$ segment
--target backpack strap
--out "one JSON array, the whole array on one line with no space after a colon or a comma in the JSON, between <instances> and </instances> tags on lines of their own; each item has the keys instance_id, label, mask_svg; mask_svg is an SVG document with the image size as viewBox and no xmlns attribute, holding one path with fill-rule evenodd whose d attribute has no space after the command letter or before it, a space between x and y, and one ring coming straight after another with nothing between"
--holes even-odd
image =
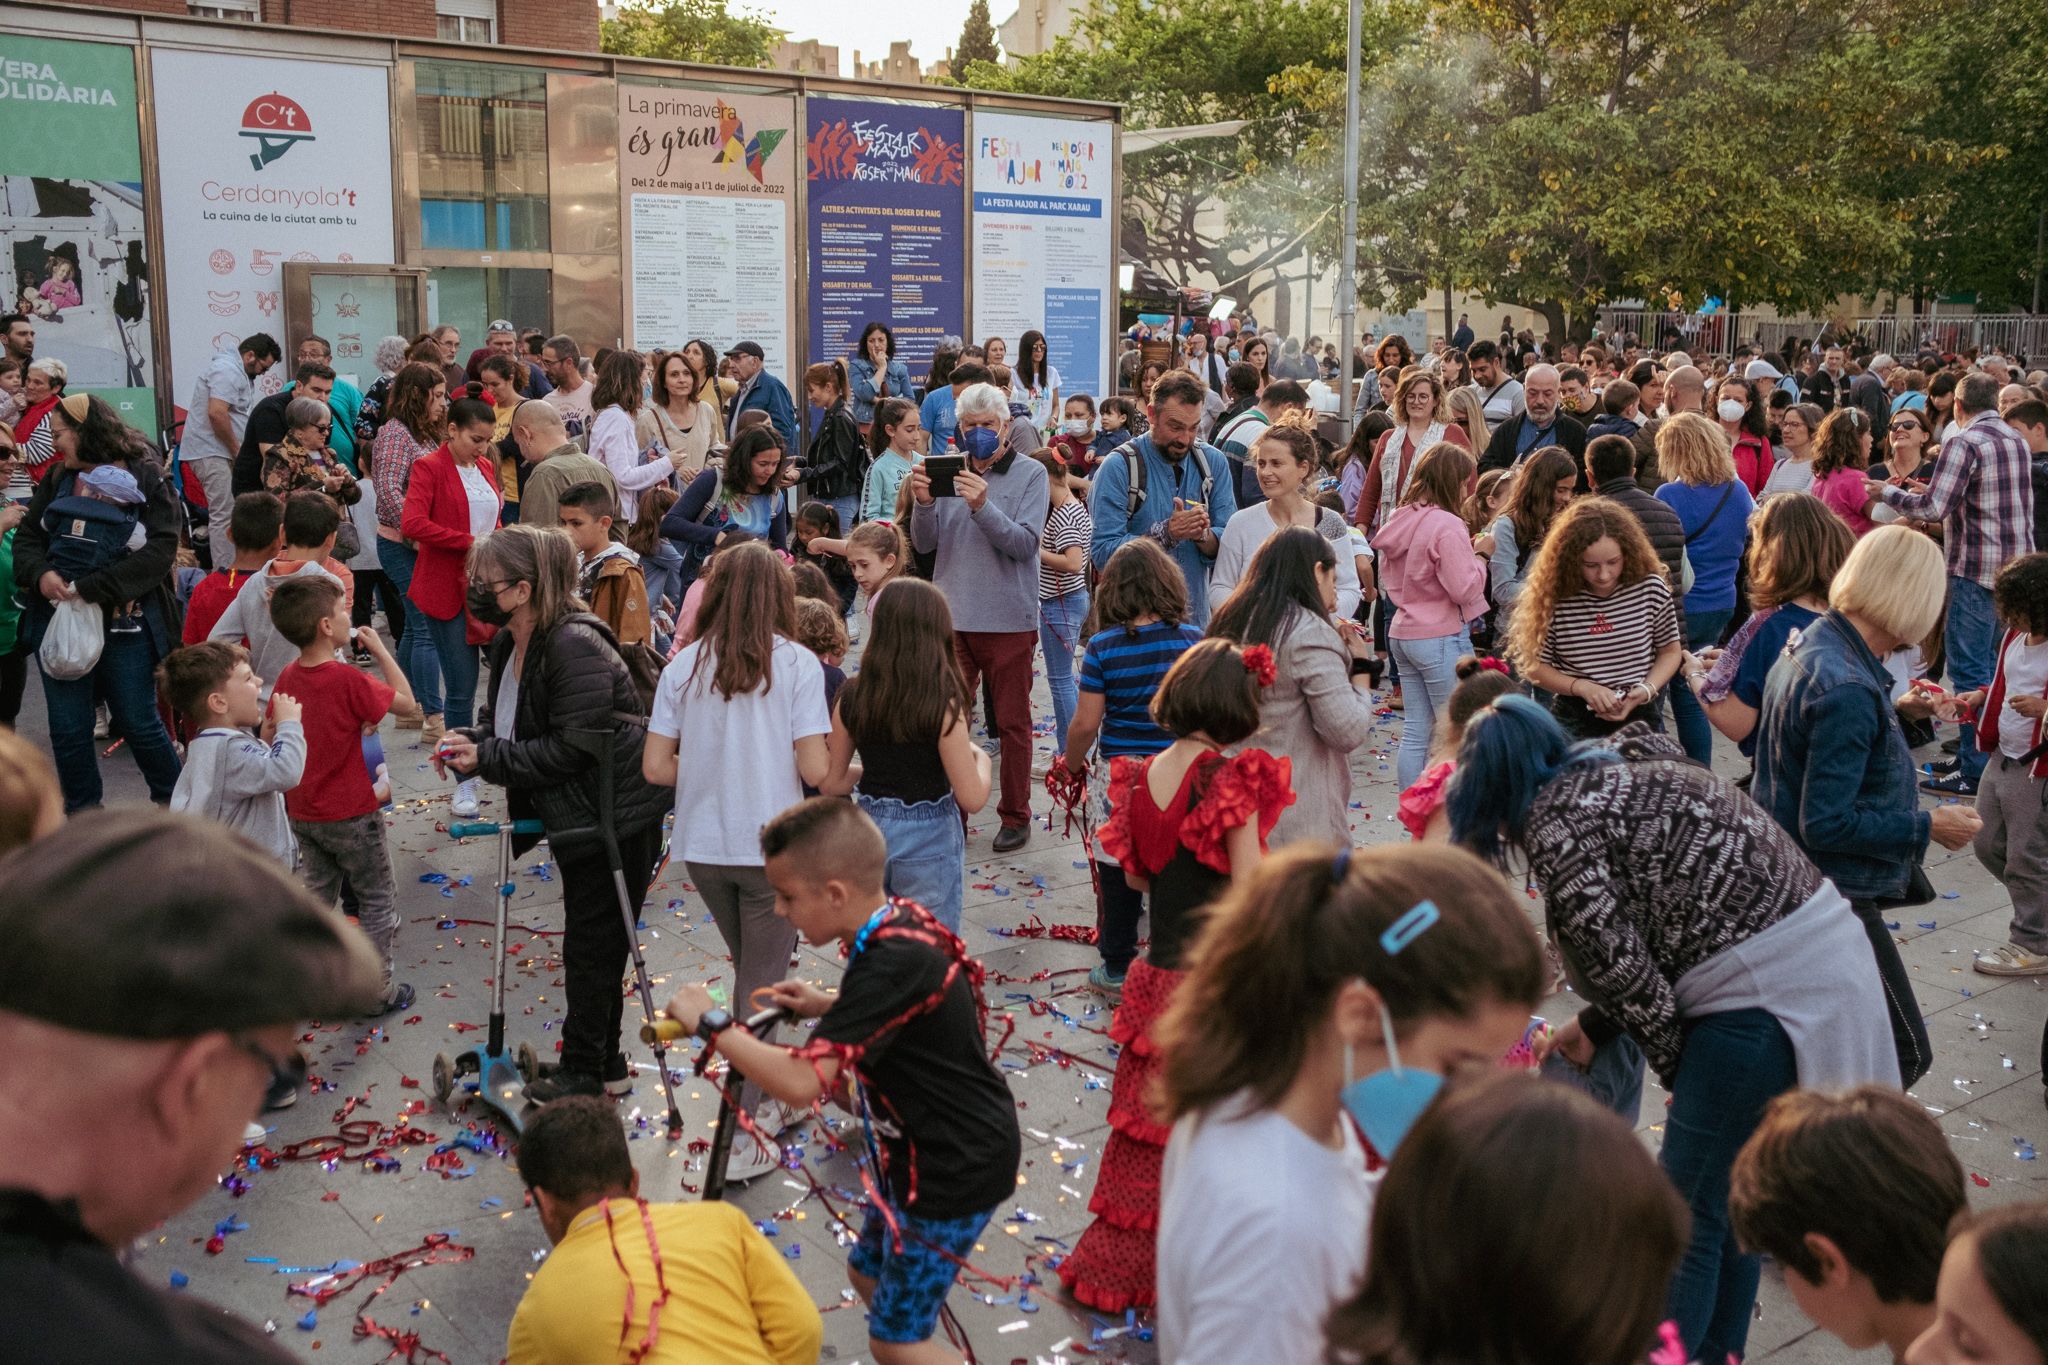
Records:
<instances>
[{"instance_id":1,"label":"backpack strap","mask_svg":"<svg viewBox=\"0 0 2048 1365\"><path fill-rule=\"evenodd\" d=\"M1125 443L1113 452L1124 459L1128 475L1128 488L1126 500L1127 521L1136 515L1143 503L1145 488L1145 464L1134 440ZM1203 452L1203 445L1198 440L1191 448L1190 453L1200 473L1202 502L1206 507L1213 487L1214 476L1209 462Z\"/></svg>"}]
</instances>

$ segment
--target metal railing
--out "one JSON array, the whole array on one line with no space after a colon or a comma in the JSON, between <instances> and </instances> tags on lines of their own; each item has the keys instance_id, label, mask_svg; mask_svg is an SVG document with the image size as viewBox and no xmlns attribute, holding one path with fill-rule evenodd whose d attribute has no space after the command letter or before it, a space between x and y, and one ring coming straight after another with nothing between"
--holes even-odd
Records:
<instances>
[{"instance_id":1,"label":"metal railing","mask_svg":"<svg viewBox=\"0 0 2048 1365\"><path fill-rule=\"evenodd\" d=\"M1856 318L1847 323L1820 317L1758 317L1740 312L1707 314L1617 307L1600 309L1599 321L1603 334L1630 333L1650 350L1683 349L1705 355L1726 354L1735 343L1750 342L1773 354L1793 338L1811 341L1826 332L1856 336L1874 350L1908 356L1926 347L1947 354L1974 348L2037 360L2048 356L2048 314L1931 314Z\"/></svg>"}]
</instances>

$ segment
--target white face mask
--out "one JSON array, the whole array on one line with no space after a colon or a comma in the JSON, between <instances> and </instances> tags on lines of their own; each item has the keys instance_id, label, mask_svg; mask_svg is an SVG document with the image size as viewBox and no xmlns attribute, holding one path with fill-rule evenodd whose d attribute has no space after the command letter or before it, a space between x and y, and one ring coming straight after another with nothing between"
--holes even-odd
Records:
<instances>
[{"instance_id":1,"label":"white face mask","mask_svg":"<svg viewBox=\"0 0 2048 1365\"><path fill-rule=\"evenodd\" d=\"M1729 422L1739 421L1747 411L1746 405L1738 401L1730 399L1723 399L1718 404L1718 412L1722 420Z\"/></svg>"},{"instance_id":2,"label":"white face mask","mask_svg":"<svg viewBox=\"0 0 2048 1365\"><path fill-rule=\"evenodd\" d=\"M1074 436L1084 436L1089 434L1090 424L1086 419L1064 419L1061 424L1061 430L1063 434Z\"/></svg>"}]
</instances>

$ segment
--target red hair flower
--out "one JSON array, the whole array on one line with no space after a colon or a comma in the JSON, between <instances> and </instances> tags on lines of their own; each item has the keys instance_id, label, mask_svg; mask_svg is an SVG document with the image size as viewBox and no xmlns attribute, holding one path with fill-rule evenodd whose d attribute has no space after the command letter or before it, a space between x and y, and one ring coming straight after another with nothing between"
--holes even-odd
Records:
<instances>
[{"instance_id":1,"label":"red hair flower","mask_svg":"<svg viewBox=\"0 0 2048 1365\"><path fill-rule=\"evenodd\" d=\"M1277 666L1272 649L1263 643L1243 649L1243 661L1245 669L1252 674L1262 688L1272 686L1277 678Z\"/></svg>"},{"instance_id":2,"label":"red hair flower","mask_svg":"<svg viewBox=\"0 0 2048 1365\"><path fill-rule=\"evenodd\" d=\"M1510 671L1507 665L1497 657L1488 655L1477 660L1480 669L1492 671L1508 676Z\"/></svg>"}]
</instances>

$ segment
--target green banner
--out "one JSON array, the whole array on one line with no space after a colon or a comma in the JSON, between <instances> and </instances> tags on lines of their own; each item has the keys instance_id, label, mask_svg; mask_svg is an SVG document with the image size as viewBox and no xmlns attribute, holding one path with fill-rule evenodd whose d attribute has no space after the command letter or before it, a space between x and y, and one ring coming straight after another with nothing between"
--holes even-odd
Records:
<instances>
[{"instance_id":1,"label":"green banner","mask_svg":"<svg viewBox=\"0 0 2048 1365\"><path fill-rule=\"evenodd\" d=\"M7 133L0 141L0 174L41 176L72 180L138 183L142 180L133 50L127 46L54 40L0 33L0 125Z\"/></svg>"}]
</instances>

